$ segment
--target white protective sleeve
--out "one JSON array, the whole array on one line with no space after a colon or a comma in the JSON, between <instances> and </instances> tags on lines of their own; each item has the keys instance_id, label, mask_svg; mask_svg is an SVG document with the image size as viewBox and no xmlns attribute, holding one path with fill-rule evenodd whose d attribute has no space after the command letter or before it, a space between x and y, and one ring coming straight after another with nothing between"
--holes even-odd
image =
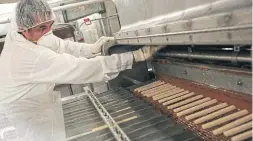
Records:
<instances>
[{"instance_id":1,"label":"white protective sleeve","mask_svg":"<svg viewBox=\"0 0 253 141\"><path fill-rule=\"evenodd\" d=\"M94 57L94 56L91 51L91 47L92 49L94 45L93 44L79 43L67 40L64 40L54 35L51 30L51 32L48 33L41 37L37 43L37 44L48 48L59 54L67 53L68 54L72 55L76 57L82 57L89 58Z\"/></svg>"},{"instance_id":2,"label":"white protective sleeve","mask_svg":"<svg viewBox=\"0 0 253 141\"><path fill-rule=\"evenodd\" d=\"M133 60L133 56L131 52L120 54L116 54L109 56L100 56L93 58L89 59L81 57L77 58L71 55L65 53L61 54L57 54L49 50L41 54L41 56L37 59L32 71L30 75L31 82L36 83L62 83L60 84L68 83L75 84L92 83L111 80L116 77L119 73L121 71L132 68Z\"/></svg>"}]
</instances>

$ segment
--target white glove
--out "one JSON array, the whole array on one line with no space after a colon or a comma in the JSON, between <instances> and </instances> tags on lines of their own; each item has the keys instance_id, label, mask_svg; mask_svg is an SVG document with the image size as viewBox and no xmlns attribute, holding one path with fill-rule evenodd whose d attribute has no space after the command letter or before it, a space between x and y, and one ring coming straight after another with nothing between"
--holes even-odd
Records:
<instances>
[{"instance_id":1,"label":"white glove","mask_svg":"<svg viewBox=\"0 0 253 141\"><path fill-rule=\"evenodd\" d=\"M132 52L134 57L136 63L137 62L144 61L150 59L153 55L155 53L161 48L163 47L161 46L144 46L144 47Z\"/></svg>"},{"instance_id":2,"label":"white glove","mask_svg":"<svg viewBox=\"0 0 253 141\"><path fill-rule=\"evenodd\" d=\"M91 51L94 55L95 54L101 53L102 49L102 47L109 43L109 41L111 45L115 44L115 40L114 37L109 37L101 36L103 37L99 37L101 38L97 41L96 42L91 49Z\"/></svg>"}]
</instances>

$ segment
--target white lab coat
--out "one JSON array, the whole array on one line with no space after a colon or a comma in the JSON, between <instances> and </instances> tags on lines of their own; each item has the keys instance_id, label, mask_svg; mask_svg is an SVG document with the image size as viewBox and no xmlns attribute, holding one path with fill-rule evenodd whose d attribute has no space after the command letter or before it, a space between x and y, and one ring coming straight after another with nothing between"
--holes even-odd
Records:
<instances>
[{"instance_id":1,"label":"white lab coat","mask_svg":"<svg viewBox=\"0 0 253 141\"><path fill-rule=\"evenodd\" d=\"M64 140L65 136L60 100L59 96L52 94L55 83L69 83L74 84L91 83L110 80L116 77L120 71L132 68L133 58L132 53L126 53L115 55L102 57L102 56L89 59L80 56L84 56L88 57L92 56L89 47L85 48L85 44L79 45L71 42L65 42L62 40L51 38L50 37L52 45L58 44L59 45L49 49L43 46L37 45L27 40L20 34L16 32L9 32L6 38L4 47L0 59L0 115L5 115L14 128L19 138L19 140L32 141L60 141ZM1 128L0 130L0 138L4 138L5 136L1 136ZM71 46L75 44L75 48Z\"/></svg>"}]
</instances>

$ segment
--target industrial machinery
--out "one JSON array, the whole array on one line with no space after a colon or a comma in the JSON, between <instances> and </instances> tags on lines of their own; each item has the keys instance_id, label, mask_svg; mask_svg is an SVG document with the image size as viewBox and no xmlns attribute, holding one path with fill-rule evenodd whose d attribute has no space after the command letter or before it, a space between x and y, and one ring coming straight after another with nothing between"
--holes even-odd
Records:
<instances>
[{"instance_id":1,"label":"industrial machinery","mask_svg":"<svg viewBox=\"0 0 253 141\"><path fill-rule=\"evenodd\" d=\"M116 79L107 82L109 91L99 93L92 92L88 87L84 88L85 92L69 96L63 97L62 102L67 140L72 141L81 141L85 140L92 141L128 141L132 140L141 141L198 141L202 140L219 141L239 141L243 140L248 141L252 140L252 58L251 54L252 48L252 0L246 0L156 0L94 0L65 5L53 9L57 11L75 7L87 7L92 4L96 8L86 9L88 14L98 12L102 15L103 31L104 35L114 35L117 45L108 49L105 54L120 53L135 50L143 46L165 46L156 53L150 61L133 64L133 69L122 72ZM70 21L83 14L75 9L76 15L70 10L64 12L70 12L70 16L64 16L65 21ZM96 7L95 3L99 3ZM85 8L81 8L84 12Z\"/></svg>"},{"instance_id":2,"label":"industrial machinery","mask_svg":"<svg viewBox=\"0 0 253 141\"><path fill-rule=\"evenodd\" d=\"M131 140L156 141L169 140L174 141L191 140L231 140L235 141L244 140L252 140L252 59L251 55L252 45L252 2L248 0L237 1L233 0L212 0L208 1L194 0L190 1L184 0L137 0L117 0L115 2L121 27L119 31L114 34L118 44L108 50L108 54L130 51L146 45L155 46L166 46L157 52L151 60L145 63L134 64L133 70L124 71L115 79L109 82L110 91L104 93L94 94L90 92L65 98L63 106L67 135L70 140Z\"/></svg>"}]
</instances>

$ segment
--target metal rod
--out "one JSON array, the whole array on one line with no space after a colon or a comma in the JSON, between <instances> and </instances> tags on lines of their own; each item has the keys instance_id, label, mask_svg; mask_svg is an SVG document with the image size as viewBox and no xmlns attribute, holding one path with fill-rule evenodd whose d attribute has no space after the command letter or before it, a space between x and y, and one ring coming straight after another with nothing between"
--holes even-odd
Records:
<instances>
[{"instance_id":1,"label":"metal rod","mask_svg":"<svg viewBox=\"0 0 253 141\"><path fill-rule=\"evenodd\" d=\"M171 33L159 34L146 35L142 36L129 37L121 38L116 38L116 40L134 39L143 38L155 37L164 36L179 35L186 34L201 33L211 32L215 32L220 31L218 32L225 31L234 30L247 29L251 30L252 29L252 25L243 25L241 26L233 26L229 27L213 28L209 29L197 30L189 31L175 32ZM117 34L119 34L118 32Z\"/></svg>"},{"instance_id":2,"label":"metal rod","mask_svg":"<svg viewBox=\"0 0 253 141\"><path fill-rule=\"evenodd\" d=\"M79 7L80 6L89 5L97 3L100 3L108 0L88 0L90 1L85 1L77 3L70 4L62 6L52 8L54 9L52 10L56 12L57 11L61 11L66 10L72 8Z\"/></svg>"},{"instance_id":3,"label":"metal rod","mask_svg":"<svg viewBox=\"0 0 253 141\"><path fill-rule=\"evenodd\" d=\"M115 14L108 16L95 19L94 19L90 21L94 21L102 19L112 18L118 16L118 14Z\"/></svg>"},{"instance_id":4,"label":"metal rod","mask_svg":"<svg viewBox=\"0 0 253 141\"><path fill-rule=\"evenodd\" d=\"M90 134L94 132L92 131L88 132L87 132L76 135L72 136L67 138L67 141L73 141L73 140L84 136Z\"/></svg>"},{"instance_id":5,"label":"metal rod","mask_svg":"<svg viewBox=\"0 0 253 141\"><path fill-rule=\"evenodd\" d=\"M92 92L93 91L89 90L90 92L89 94L86 90L87 95L94 106L97 110L101 117L108 126L113 135L117 141L130 141L129 137L124 133L124 132L114 120L111 116L103 106Z\"/></svg>"},{"instance_id":6,"label":"metal rod","mask_svg":"<svg viewBox=\"0 0 253 141\"><path fill-rule=\"evenodd\" d=\"M108 32L111 37L112 34L111 28L110 25L110 21L108 17L107 20L106 18Z\"/></svg>"},{"instance_id":7,"label":"metal rod","mask_svg":"<svg viewBox=\"0 0 253 141\"><path fill-rule=\"evenodd\" d=\"M229 61L233 62L235 59L237 62L244 63L251 63L252 61L252 59L250 53L247 54L247 53L242 52L235 56L234 54L233 56L233 52L220 51L194 51L190 53L189 53L186 51L168 51L170 52L157 53L157 56L166 57L186 58L191 59L201 59L208 60L225 61Z\"/></svg>"},{"instance_id":8,"label":"metal rod","mask_svg":"<svg viewBox=\"0 0 253 141\"><path fill-rule=\"evenodd\" d=\"M102 28L102 31L105 37L107 35L104 24L102 20L103 19L99 20L99 22Z\"/></svg>"}]
</instances>

